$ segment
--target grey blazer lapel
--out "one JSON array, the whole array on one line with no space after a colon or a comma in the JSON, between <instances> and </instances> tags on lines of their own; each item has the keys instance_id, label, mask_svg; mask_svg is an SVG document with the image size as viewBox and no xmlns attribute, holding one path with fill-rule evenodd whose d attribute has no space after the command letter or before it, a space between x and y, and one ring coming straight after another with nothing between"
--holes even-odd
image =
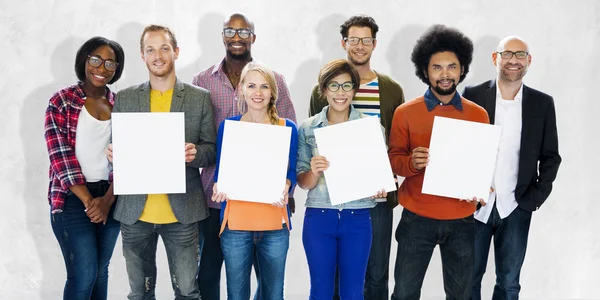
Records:
<instances>
[{"instance_id":1,"label":"grey blazer lapel","mask_svg":"<svg viewBox=\"0 0 600 300\"><path fill-rule=\"evenodd\" d=\"M485 92L485 98L484 107L488 114L490 120L490 124L494 124L495 122L496 94L497 93L496 88L496 81L492 80L488 88Z\"/></svg>"},{"instance_id":2,"label":"grey blazer lapel","mask_svg":"<svg viewBox=\"0 0 600 300\"><path fill-rule=\"evenodd\" d=\"M150 83L146 82L141 85L141 91L138 99L139 107L139 112L150 112Z\"/></svg>"},{"instance_id":3,"label":"grey blazer lapel","mask_svg":"<svg viewBox=\"0 0 600 300\"><path fill-rule=\"evenodd\" d=\"M178 79L177 78L174 88L173 96L170 111L173 112L182 112L182 109L185 92L184 88L184 84Z\"/></svg>"}]
</instances>

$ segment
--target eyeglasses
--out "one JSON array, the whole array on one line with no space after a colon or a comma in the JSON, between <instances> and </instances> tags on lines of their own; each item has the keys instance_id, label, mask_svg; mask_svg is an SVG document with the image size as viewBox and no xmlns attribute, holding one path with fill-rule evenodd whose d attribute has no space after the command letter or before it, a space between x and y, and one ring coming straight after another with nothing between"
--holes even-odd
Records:
<instances>
[{"instance_id":1,"label":"eyeglasses","mask_svg":"<svg viewBox=\"0 0 600 300\"><path fill-rule=\"evenodd\" d=\"M93 67L97 68L104 64L104 68L108 71L112 72L116 70L119 64L119 63L112 60L105 60L98 56L92 55L88 55L88 64Z\"/></svg>"},{"instance_id":2,"label":"eyeglasses","mask_svg":"<svg viewBox=\"0 0 600 300\"><path fill-rule=\"evenodd\" d=\"M348 81L341 84L334 81L332 81L327 84L327 89L332 92L337 92L340 88L341 87L343 91L348 92L352 91L354 87L354 83Z\"/></svg>"},{"instance_id":3,"label":"eyeglasses","mask_svg":"<svg viewBox=\"0 0 600 300\"><path fill-rule=\"evenodd\" d=\"M249 38L252 33L253 35L253 33L250 29L244 28L236 29L227 27L229 28L223 28L223 33L225 37L229 38L233 38L235 36L236 32L240 38L243 39Z\"/></svg>"},{"instance_id":4,"label":"eyeglasses","mask_svg":"<svg viewBox=\"0 0 600 300\"><path fill-rule=\"evenodd\" d=\"M525 51L515 51L517 52L509 51L499 51L496 53L500 54L503 59L510 59L514 56L512 55L516 56L517 59L526 59L529 53Z\"/></svg>"},{"instance_id":5,"label":"eyeglasses","mask_svg":"<svg viewBox=\"0 0 600 300\"><path fill-rule=\"evenodd\" d=\"M359 44L359 42L362 42L363 45L368 46L373 45L375 38L369 37L357 38L359 37L347 37L343 39L349 44L354 46Z\"/></svg>"}]
</instances>

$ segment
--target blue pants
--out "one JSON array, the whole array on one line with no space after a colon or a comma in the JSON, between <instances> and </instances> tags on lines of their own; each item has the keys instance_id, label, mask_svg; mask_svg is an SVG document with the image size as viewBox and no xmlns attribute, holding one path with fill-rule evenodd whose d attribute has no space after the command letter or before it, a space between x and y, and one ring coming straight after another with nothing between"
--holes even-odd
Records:
<instances>
[{"instance_id":1,"label":"blue pants","mask_svg":"<svg viewBox=\"0 0 600 300\"><path fill-rule=\"evenodd\" d=\"M338 268L340 273L339 293L342 300L359 299L364 299L363 292L367 265L372 239L372 227L369 209L346 209L341 211L336 209L328 209L306 208L303 232L303 242L309 267L311 287L309 299L314 300L332 299L334 292L334 284L336 268Z\"/></svg>"},{"instance_id":2,"label":"blue pants","mask_svg":"<svg viewBox=\"0 0 600 300\"><path fill-rule=\"evenodd\" d=\"M283 300L285 267L289 243L289 232L285 224L283 229L268 231L244 231L225 229L221 236L221 245L225 264L227 280L227 296L229 300L250 300L250 279L253 262L256 257L256 267L260 273L259 279L261 299L268 300Z\"/></svg>"},{"instance_id":3,"label":"blue pants","mask_svg":"<svg viewBox=\"0 0 600 300\"><path fill-rule=\"evenodd\" d=\"M477 221L475 223L475 270L473 284L472 299L477 300L481 300L481 281L486 269L490 245L493 236L496 272L496 283L494 288L492 300L506 299L510 300L517 299L520 289L519 281L521 268L523 264L525 256L532 213L524 210L518 207L505 219L501 219L494 204L493 210L487 224Z\"/></svg>"},{"instance_id":4,"label":"blue pants","mask_svg":"<svg viewBox=\"0 0 600 300\"><path fill-rule=\"evenodd\" d=\"M398 247L395 268L395 285L392 300L416 300L420 299L422 283L434 249L436 245L440 245L444 285L447 300L469 300L471 296L475 250L474 242L475 230L474 219L472 215L465 218L452 220L439 220L423 217L404 209L396 233Z\"/></svg>"},{"instance_id":5,"label":"blue pants","mask_svg":"<svg viewBox=\"0 0 600 300\"><path fill-rule=\"evenodd\" d=\"M206 219L198 223L199 228L201 232L199 238L203 240L201 244L201 250L202 254L198 271L198 285L202 299L220 300L220 285L221 273L223 262L223 256L219 234L221 225L220 218L220 209L209 208L210 216Z\"/></svg>"},{"instance_id":6,"label":"blue pants","mask_svg":"<svg viewBox=\"0 0 600 300\"><path fill-rule=\"evenodd\" d=\"M107 299L108 273L109 264L119 232L119 222L113 219L114 204L109 213L106 225L92 223L84 211L85 207L79 198L74 194L69 192L66 198L62 213L51 214L51 223L54 234L60 246L66 266L67 278L64 289L63 299L73 300L86 299ZM97 183L88 183L88 188L93 197L103 196L108 188L108 182L99 182Z\"/></svg>"},{"instance_id":7,"label":"blue pants","mask_svg":"<svg viewBox=\"0 0 600 300\"><path fill-rule=\"evenodd\" d=\"M199 259L198 223L184 224L179 223L163 224L155 224L139 221L132 225L121 224L123 247L123 252L126 262L126 267L129 279L130 291L128 298L132 300L144 300L155 299L156 272L156 253L158 237L161 237L166 250L172 286L176 299L199 299L200 295L198 290L196 278Z\"/></svg>"}]
</instances>

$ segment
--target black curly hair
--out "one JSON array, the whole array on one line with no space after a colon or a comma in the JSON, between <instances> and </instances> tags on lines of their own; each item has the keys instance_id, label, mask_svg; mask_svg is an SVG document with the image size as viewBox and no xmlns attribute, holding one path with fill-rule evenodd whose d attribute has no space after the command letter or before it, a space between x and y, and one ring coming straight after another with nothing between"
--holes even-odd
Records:
<instances>
[{"instance_id":1,"label":"black curly hair","mask_svg":"<svg viewBox=\"0 0 600 300\"><path fill-rule=\"evenodd\" d=\"M411 59L415 66L415 73L425 84L430 85L429 79L425 75L425 71L427 70L431 56L437 53L446 51L453 52L457 57L463 71L460 77L459 83L463 81L469 71L469 66L472 61L473 55L473 43L468 37L458 30L441 24L437 24L432 26L420 36L414 47L411 55Z\"/></svg>"},{"instance_id":2,"label":"black curly hair","mask_svg":"<svg viewBox=\"0 0 600 300\"><path fill-rule=\"evenodd\" d=\"M350 27L367 27L371 29L372 37L375 38L379 28L375 21L372 17L364 15L356 15L351 17L343 23L340 27L340 34L342 35L342 39L348 37L348 34Z\"/></svg>"}]
</instances>

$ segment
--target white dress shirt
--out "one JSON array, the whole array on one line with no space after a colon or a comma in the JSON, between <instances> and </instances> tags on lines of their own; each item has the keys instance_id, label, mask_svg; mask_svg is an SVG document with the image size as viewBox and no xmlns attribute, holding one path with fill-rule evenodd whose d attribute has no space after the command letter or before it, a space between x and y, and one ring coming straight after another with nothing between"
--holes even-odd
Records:
<instances>
[{"instance_id":1,"label":"white dress shirt","mask_svg":"<svg viewBox=\"0 0 600 300\"><path fill-rule=\"evenodd\" d=\"M519 159L521 138L522 122L522 102L523 84L513 100L506 100L502 98L499 88L497 88L496 99L495 124L502 126L501 137L497 157L496 166L491 186L495 189L490 195L486 206L481 207L474 215L476 219L484 223L487 223L495 202L500 218L504 219L510 215L518 206L515 196L515 190L517 182L519 169Z\"/></svg>"}]
</instances>

